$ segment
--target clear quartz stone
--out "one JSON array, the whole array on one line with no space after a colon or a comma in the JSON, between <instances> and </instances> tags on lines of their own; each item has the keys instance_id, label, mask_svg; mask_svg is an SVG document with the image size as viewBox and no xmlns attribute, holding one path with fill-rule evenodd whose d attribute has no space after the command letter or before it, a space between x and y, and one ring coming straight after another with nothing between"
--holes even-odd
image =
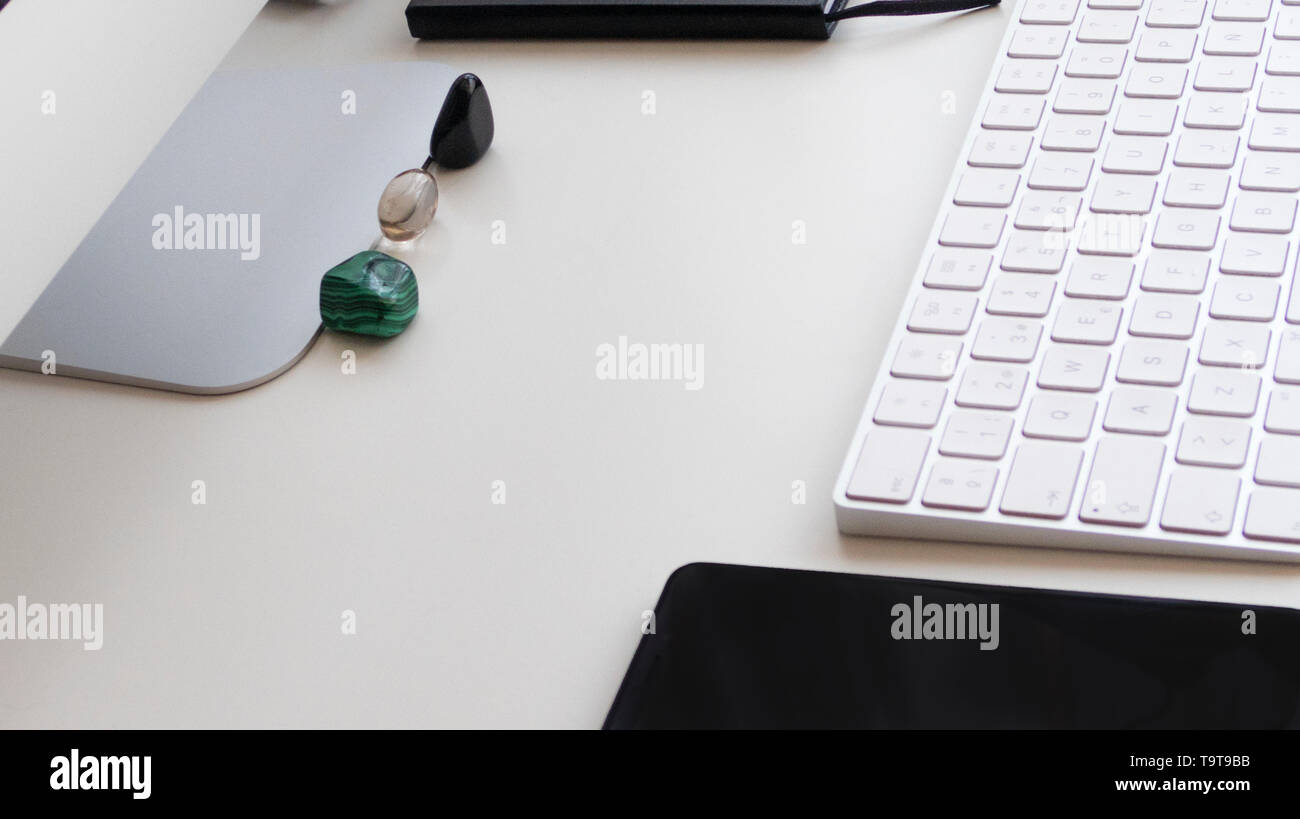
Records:
<instances>
[{"instance_id":1,"label":"clear quartz stone","mask_svg":"<svg viewBox=\"0 0 1300 819\"><path fill-rule=\"evenodd\" d=\"M425 169L412 169L403 172L392 179L385 188L378 205L378 217L382 231L386 237L394 241L408 241L420 235L432 221L438 204L438 186L434 177Z\"/></svg>"}]
</instances>

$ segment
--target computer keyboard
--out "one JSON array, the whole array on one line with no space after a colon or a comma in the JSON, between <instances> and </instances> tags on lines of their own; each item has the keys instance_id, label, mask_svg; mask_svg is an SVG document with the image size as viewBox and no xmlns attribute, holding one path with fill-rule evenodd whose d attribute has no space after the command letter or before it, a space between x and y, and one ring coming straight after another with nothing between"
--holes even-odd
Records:
<instances>
[{"instance_id":1,"label":"computer keyboard","mask_svg":"<svg viewBox=\"0 0 1300 819\"><path fill-rule=\"evenodd\" d=\"M838 525L848 533L1300 562L1300 294L1295 290L1297 195L1300 190L1300 0L1023 0L1005 37L835 489Z\"/></svg>"}]
</instances>

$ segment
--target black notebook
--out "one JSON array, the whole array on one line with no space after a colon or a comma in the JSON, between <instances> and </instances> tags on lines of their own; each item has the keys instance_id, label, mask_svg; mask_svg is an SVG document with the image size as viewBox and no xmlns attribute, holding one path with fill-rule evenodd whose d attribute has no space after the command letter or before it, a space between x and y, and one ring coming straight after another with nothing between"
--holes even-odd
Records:
<instances>
[{"instance_id":1,"label":"black notebook","mask_svg":"<svg viewBox=\"0 0 1300 819\"><path fill-rule=\"evenodd\" d=\"M855 17L918 15L963 10L998 4L999 0L882 0L849 7L850 0L410 0L406 13L411 36L430 39L525 38L673 38L828 39L839 20Z\"/></svg>"}]
</instances>

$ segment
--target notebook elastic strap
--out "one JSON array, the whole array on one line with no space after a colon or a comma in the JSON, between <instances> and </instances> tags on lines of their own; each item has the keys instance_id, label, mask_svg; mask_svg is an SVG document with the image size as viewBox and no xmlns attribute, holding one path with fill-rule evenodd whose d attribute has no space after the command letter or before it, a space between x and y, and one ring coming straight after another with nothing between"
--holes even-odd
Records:
<instances>
[{"instance_id":1,"label":"notebook elastic strap","mask_svg":"<svg viewBox=\"0 0 1300 819\"><path fill-rule=\"evenodd\" d=\"M829 22L852 18L876 16L906 16L932 14L967 10L997 5L1001 0L877 0L869 3L845 8L826 14L825 19Z\"/></svg>"}]
</instances>

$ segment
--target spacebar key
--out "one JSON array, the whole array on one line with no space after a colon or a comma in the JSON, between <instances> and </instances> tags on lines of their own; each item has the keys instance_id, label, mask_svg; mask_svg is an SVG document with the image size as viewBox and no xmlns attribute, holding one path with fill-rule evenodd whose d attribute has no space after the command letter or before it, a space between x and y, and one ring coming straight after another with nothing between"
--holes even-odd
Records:
<instances>
[{"instance_id":1,"label":"spacebar key","mask_svg":"<svg viewBox=\"0 0 1300 819\"><path fill-rule=\"evenodd\" d=\"M1000 508L1003 514L1061 519L1068 513L1083 456L1082 450L1076 447L1052 443L1026 442L1019 447L1010 469Z\"/></svg>"},{"instance_id":2,"label":"spacebar key","mask_svg":"<svg viewBox=\"0 0 1300 819\"><path fill-rule=\"evenodd\" d=\"M868 433L846 491L847 497L858 500L869 500L903 504L911 500L932 438L928 434L915 430L880 427L874 427Z\"/></svg>"}]
</instances>

